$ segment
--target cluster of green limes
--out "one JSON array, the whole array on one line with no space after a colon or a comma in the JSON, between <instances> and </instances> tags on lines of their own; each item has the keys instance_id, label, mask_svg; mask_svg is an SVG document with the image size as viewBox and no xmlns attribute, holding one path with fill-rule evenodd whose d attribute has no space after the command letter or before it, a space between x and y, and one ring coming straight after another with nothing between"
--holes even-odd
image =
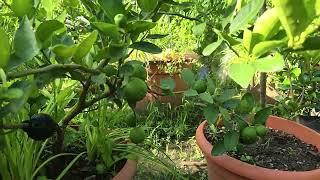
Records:
<instances>
[{"instance_id":1,"label":"cluster of green limes","mask_svg":"<svg viewBox=\"0 0 320 180\"><path fill-rule=\"evenodd\" d=\"M268 130L264 125L258 125L254 126L251 126L244 128L241 132L240 136L243 143L247 144L251 144L257 141L258 135L259 137L263 137L267 134Z\"/></svg>"}]
</instances>

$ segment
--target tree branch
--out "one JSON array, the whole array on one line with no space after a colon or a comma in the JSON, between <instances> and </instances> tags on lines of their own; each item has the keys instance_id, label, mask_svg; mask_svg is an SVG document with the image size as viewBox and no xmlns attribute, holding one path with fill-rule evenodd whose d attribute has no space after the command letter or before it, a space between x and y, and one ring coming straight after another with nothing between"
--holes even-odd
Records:
<instances>
[{"instance_id":1,"label":"tree branch","mask_svg":"<svg viewBox=\"0 0 320 180\"><path fill-rule=\"evenodd\" d=\"M50 71L58 70L62 69L67 70L71 70L78 69L91 74L100 74L100 71L97 69L92 69L76 64L53 64L42 68L36 69L32 69L21 72L12 73L8 73L7 76L8 79L13 79L23 77L30 75L37 74L46 73Z\"/></svg>"},{"instance_id":2,"label":"tree branch","mask_svg":"<svg viewBox=\"0 0 320 180\"><path fill-rule=\"evenodd\" d=\"M181 14L176 13L162 12L157 13L160 14L173 16L176 16L186 19L194 21L203 22L199 19L195 18L186 16Z\"/></svg>"}]
</instances>

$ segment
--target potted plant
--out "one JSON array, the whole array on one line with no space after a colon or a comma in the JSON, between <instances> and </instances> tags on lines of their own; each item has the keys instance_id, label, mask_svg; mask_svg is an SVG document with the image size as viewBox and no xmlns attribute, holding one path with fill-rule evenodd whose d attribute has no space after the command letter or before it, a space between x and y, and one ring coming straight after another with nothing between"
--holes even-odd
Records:
<instances>
[{"instance_id":1,"label":"potted plant","mask_svg":"<svg viewBox=\"0 0 320 180\"><path fill-rule=\"evenodd\" d=\"M47 160L33 173L32 177L27 176L24 178L34 178L39 176L39 170L50 161L54 162L51 169L63 161L62 156L66 156L64 142L69 124L84 112L93 111L99 108L100 103L106 100L110 104L115 104L120 107L127 102L133 109L137 102L144 98L148 90L146 82L146 69L138 62L127 59L134 50L139 50L149 53L160 53L161 49L153 43L147 41L148 32L157 24L150 19L156 15L161 5L167 3L162 1L155 1L151 4L147 1L129 2L127 6L118 0L104 1L97 0L93 1L73 1L66 10L71 16L77 13L77 8L82 9L86 13L81 18L83 22L79 27L64 24L66 14L55 15L52 6L39 1L28 0L30 1L14 1L10 4L3 2L11 18L18 22L18 27L15 31L13 37L9 36L4 29L0 28L0 72L1 80L0 89L1 93L0 104L1 119L0 124L0 140L1 148L10 149L9 138L2 137L10 133L10 129L22 129L32 140L43 141L48 139L51 143L53 156ZM135 172L136 162L128 161L114 178L116 179L132 178ZM141 143L145 137L144 131L140 126L130 131L129 141L134 143ZM75 162L90 151L87 148L87 152L79 153L59 175L54 171L53 179L61 179ZM109 155L113 153L112 148L114 144L102 139L98 143L107 143ZM30 117L23 116L28 120L23 121L16 115L27 111ZM47 17L38 17L44 13L51 14ZM115 141L116 145L120 145L126 142ZM104 163L114 163L110 160L104 159ZM108 132L100 132L101 137ZM111 137L112 142L119 138ZM34 164L30 167L35 168L38 164ZM132 173L125 176L121 173ZM132 8L134 4L138 8ZM101 153L102 157L107 153Z\"/></svg>"},{"instance_id":2,"label":"potted plant","mask_svg":"<svg viewBox=\"0 0 320 180\"><path fill-rule=\"evenodd\" d=\"M319 161L319 135L314 131L294 122L273 116L269 117L271 109L270 107L265 108L265 89L262 85L266 82L265 74L262 74L261 93L261 106L254 107L254 98L248 93L242 96L240 102L235 103L231 106L218 104L211 100L215 97L202 94L199 98L208 100L211 108L203 110L208 121L201 124L198 128L196 136L197 142L206 157L208 164L209 179L316 179L320 178ZM276 0L272 1L273 6L266 11L254 21L256 16L265 4L265 0L250 1L233 17L233 12L223 18L221 27L213 30L219 37L218 41L207 46L202 53L209 56L223 43L229 50L228 59L225 63L226 74L243 88L247 88L257 71L265 73L279 71L285 66L283 54L308 50L315 50L319 48L316 34L319 24L319 11L312 8L320 5L319 1L312 2L303 0L293 1ZM277 148L282 149L279 142L264 160L258 158L264 156L262 150L268 149L276 138L271 138L271 136L282 136L287 141L293 141L304 145L305 151L312 152L315 162L311 159L307 159L308 154L296 161L291 155L293 151L287 152L294 147L283 149L284 153L279 152ZM313 167L307 169L301 168L281 167L276 165L272 159L277 155L291 157L290 161L301 163L305 165L315 163ZM294 16L298 9L302 10L311 16ZM269 167L262 164L268 159L272 163ZM237 37L233 36L241 29L246 29ZM257 150L253 147L260 147L261 152L254 154ZM255 23L248 30L246 27L251 22ZM209 131L213 132L211 137ZM230 7L235 7L235 3ZM297 22L306 22L301 24Z\"/></svg>"}]
</instances>

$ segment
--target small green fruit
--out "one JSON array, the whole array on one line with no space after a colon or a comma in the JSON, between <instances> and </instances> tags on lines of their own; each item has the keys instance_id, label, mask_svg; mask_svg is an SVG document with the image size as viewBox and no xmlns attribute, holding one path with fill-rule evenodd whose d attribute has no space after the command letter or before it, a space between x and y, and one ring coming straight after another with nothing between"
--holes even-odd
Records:
<instances>
[{"instance_id":1,"label":"small green fruit","mask_svg":"<svg viewBox=\"0 0 320 180\"><path fill-rule=\"evenodd\" d=\"M243 143L247 144L251 144L255 142L257 139L257 133L255 128L253 127L248 127L244 128L241 132L241 136L240 134L241 139L243 142Z\"/></svg>"},{"instance_id":2,"label":"small green fruit","mask_svg":"<svg viewBox=\"0 0 320 180\"><path fill-rule=\"evenodd\" d=\"M255 125L256 132L258 136L263 137L267 134L268 130L269 129L262 125L257 125L256 127Z\"/></svg>"},{"instance_id":3,"label":"small green fruit","mask_svg":"<svg viewBox=\"0 0 320 180\"><path fill-rule=\"evenodd\" d=\"M123 90L125 99L129 102L132 103L142 100L146 95L148 90L148 88L146 84L143 80L133 77L135 78L131 78L129 82L126 84Z\"/></svg>"},{"instance_id":4,"label":"small green fruit","mask_svg":"<svg viewBox=\"0 0 320 180\"><path fill-rule=\"evenodd\" d=\"M106 171L106 166L104 164L100 163L101 164L97 164L96 167L97 174L104 174Z\"/></svg>"},{"instance_id":5,"label":"small green fruit","mask_svg":"<svg viewBox=\"0 0 320 180\"><path fill-rule=\"evenodd\" d=\"M115 23L117 26L121 28L125 28L127 25L127 19L125 15L121 14L117 14L114 18Z\"/></svg>"},{"instance_id":6,"label":"small green fruit","mask_svg":"<svg viewBox=\"0 0 320 180\"><path fill-rule=\"evenodd\" d=\"M142 127L138 127L133 129L130 131L130 133L129 137L132 142L136 144L142 143L145 139L146 138L146 134L144 128Z\"/></svg>"},{"instance_id":7,"label":"small green fruit","mask_svg":"<svg viewBox=\"0 0 320 180\"><path fill-rule=\"evenodd\" d=\"M207 84L205 80L197 80L193 86L194 91L195 89L200 95L200 93L204 93L207 89Z\"/></svg>"}]
</instances>

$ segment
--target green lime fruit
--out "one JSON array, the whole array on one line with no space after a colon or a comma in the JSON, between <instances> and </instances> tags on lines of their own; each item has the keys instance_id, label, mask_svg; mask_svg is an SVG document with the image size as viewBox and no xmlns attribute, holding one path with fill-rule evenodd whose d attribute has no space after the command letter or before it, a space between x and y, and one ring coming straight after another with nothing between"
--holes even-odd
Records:
<instances>
[{"instance_id":1,"label":"green lime fruit","mask_svg":"<svg viewBox=\"0 0 320 180\"><path fill-rule=\"evenodd\" d=\"M139 127L132 129L130 132L130 133L129 137L132 142L136 144L142 143L145 139L146 138L146 134L143 127Z\"/></svg>"},{"instance_id":2,"label":"green lime fruit","mask_svg":"<svg viewBox=\"0 0 320 180\"><path fill-rule=\"evenodd\" d=\"M121 14L117 14L114 18L114 21L117 26L121 28L125 28L127 25L127 19L125 15Z\"/></svg>"},{"instance_id":3,"label":"green lime fruit","mask_svg":"<svg viewBox=\"0 0 320 180\"><path fill-rule=\"evenodd\" d=\"M104 174L105 173L107 168L106 167L104 164L100 163L96 165L96 168L97 174Z\"/></svg>"},{"instance_id":4,"label":"green lime fruit","mask_svg":"<svg viewBox=\"0 0 320 180\"><path fill-rule=\"evenodd\" d=\"M267 128L263 125L258 125L254 127L256 128L255 129L258 136L263 137L267 134L268 130L268 128Z\"/></svg>"},{"instance_id":5,"label":"green lime fruit","mask_svg":"<svg viewBox=\"0 0 320 180\"><path fill-rule=\"evenodd\" d=\"M255 128L253 127L248 127L244 128L241 132L241 136L240 134L241 139L243 142L243 143L247 144L251 144L255 142L257 139L257 133Z\"/></svg>"},{"instance_id":6,"label":"green lime fruit","mask_svg":"<svg viewBox=\"0 0 320 180\"><path fill-rule=\"evenodd\" d=\"M146 96L148 89L147 85L146 85L145 81L142 80L138 78L132 77L129 81L125 86L123 90L125 99L129 102L133 103L141 100Z\"/></svg>"},{"instance_id":7,"label":"green lime fruit","mask_svg":"<svg viewBox=\"0 0 320 180\"><path fill-rule=\"evenodd\" d=\"M200 93L204 93L207 89L207 84L205 80L197 80L193 86L194 91L195 89L200 95Z\"/></svg>"}]
</instances>

